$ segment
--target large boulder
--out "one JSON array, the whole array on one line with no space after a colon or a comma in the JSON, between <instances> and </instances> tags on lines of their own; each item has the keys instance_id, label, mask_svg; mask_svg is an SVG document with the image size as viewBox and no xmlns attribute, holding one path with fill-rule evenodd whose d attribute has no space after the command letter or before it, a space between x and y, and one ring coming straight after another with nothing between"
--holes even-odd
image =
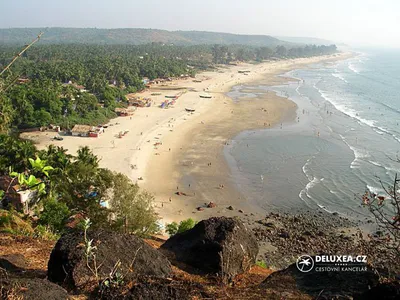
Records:
<instances>
[{"instance_id":1,"label":"large boulder","mask_svg":"<svg viewBox=\"0 0 400 300\"><path fill-rule=\"evenodd\" d=\"M160 299L177 300L208 299L215 299L206 291L206 288L199 283L187 281L178 281L170 279L158 278L144 276L140 276L134 284L129 290L125 290L125 286L120 289L107 289L103 291L92 294L92 298L96 299L135 300L156 300Z\"/></svg>"},{"instance_id":2,"label":"large boulder","mask_svg":"<svg viewBox=\"0 0 400 300\"><path fill-rule=\"evenodd\" d=\"M255 237L251 231L237 218L215 217L200 222L193 228L185 232L176 234L167 240L161 247L173 255L175 260L196 268L204 273L213 274L217 274L227 279L231 279L235 275L245 272L255 263L258 252L258 245Z\"/></svg>"},{"instance_id":3,"label":"large boulder","mask_svg":"<svg viewBox=\"0 0 400 300\"><path fill-rule=\"evenodd\" d=\"M85 253L85 245L83 232L77 231L73 231L64 235L60 238L52 251L48 265L48 279L53 282L64 285L70 288L75 288L79 290L90 290L98 281L102 281L110 277L110 273L114 270L114 274L118 273L122 275L124 283L134 279L139 275L145 275L161 277L165 277L170 275L172 271L170 263L164 255L157 250L151 247L141 239L133 235L121 234L112 232L98 231L94 231L88 232L87 240L93 240L92 243L96 248L91 251L95 256L88 257ZM97 279L96 276L96 267L97 269Z\"/></svg>"},{"instance_id":4,"label":"large boulder","mask_svg":"<svg viewBox=\"0 0 400 300\"><path fill-rule=\"evenodd\" d=\"M41 300L59 300L70 299L68 293L64 289L57 285L46 280L42 279L12 278L14 279L2 278L0 280L0 299L18 299Z\"/></svg>"}]
</instances>

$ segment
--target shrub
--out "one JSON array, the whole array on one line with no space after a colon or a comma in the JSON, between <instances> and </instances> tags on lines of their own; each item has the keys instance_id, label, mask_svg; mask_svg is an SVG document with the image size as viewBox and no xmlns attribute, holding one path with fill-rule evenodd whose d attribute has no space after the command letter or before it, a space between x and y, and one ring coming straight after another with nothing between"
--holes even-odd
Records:
<instances>
[{"instance_id":1,"label":"shrub","mask_svg":"<svg viewBox=\"0 0 400 300\"><path fill-rule=\"evenodd\" d=\"M12 215L8 213L1 213L0 216L0 227L9 227L11 225L12 219Z\"/></svg>"},{"instance_id":2,"label":"shrub","mask_svg":"<svg viewBox=\"0 0 400 300\"><path fill-rule=\"evenodd\" d=\"M29 221L27 221L23 220L21 215L16 212L12 207L10 210L1 210L0 208L0 232L4 233L8 233L22 235L29 235L34 232L33 231L32 227Z\"/></svg>"},{"instance_id":3,"label":"shrub","mask_svg":"<svg viewBox=\"0 0 400 300\"><path fill-rule=\"evenodd\" d=\"M120 173L113 173L112 186L108 193L110 206L114 216L114 226L117 230L132 233L144 237L155 233L159 231L159 227L157 223L158 217L153 207L154 197L153 195L140 189L138 185L133 183L127 176Z\"/></svg>"},{"instance_id":4,"label":"shrub","mask_svg":"<svg viewBox=\"0 0 400 300\"><path fill-rule=\"evenodd\" d=\"M64 226L66 222L70 215L70 212L66 204L58 201L54 199L50 199L44 202L43 211L40 215L39 222L40 225L48 226L51 231L60 232L60 233L64 230Z\"/></svg>"},{"instance_id":5,"label":"shrub","mask_svg":"<svg viewBox=\"0 0 400 300\"><path fill-rule=\"evenodd\" d=\"M166 227L165 231L171 236L175 235L177 233L181 233L191 229L198 223L191 218L187 218L189 219L183 220L179 223L179 225L175 222L173 222L169 224L166 225Z\"/></svg>"},{"instance_id":6,"label":"shrub","mask_svg":"<svg viewBox=\"0 0 400 300\"><path fill-rule=\"evenodd\" d=\"M263 260L258 260L256 263L256 265L262 268L267 268L266 262Z\"/></svg>"},{"instance_id":7,"label":"shrub","mask_svg":"<svg viewBox=\"0 0 400 300\"><path fill-rule=\"evenodd\" d=\"M179 226L178 223L174 222L173 222L169 224L166 224L166 228L165 231L171 236L175 235L178 231Z\"/></svg>"},{"instance_id":8,"label":"shrub","mask_svg":"<svg viewBox=\"0 0 400 300\"><path fill-rule=\"evenodd\" d=\"M196 224L196 223L193 219L189 218L188 219L181 221L179 225L178 232L179 233L181 233L193 228Z\"/></svg>"},{"instance_id":9,"label":"shrub","mask_svg":"<svg viewBox=\"0 0 400 300\"><path fill-rule=\"evenodd\" d=\"M34 232L33 236L37 238L40 238L46 240L58 240L60 237L60 235L56 233L55 233L47 226L42 225L38 225L34 230Z\"/></svg>"}]
</instances>

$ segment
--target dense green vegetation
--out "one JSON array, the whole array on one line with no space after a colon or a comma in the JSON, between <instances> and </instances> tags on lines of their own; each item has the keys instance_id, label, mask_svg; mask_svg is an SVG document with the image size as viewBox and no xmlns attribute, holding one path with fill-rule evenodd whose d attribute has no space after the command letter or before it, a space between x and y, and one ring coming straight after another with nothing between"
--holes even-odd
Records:
<instances>
[{"instance_id":1,"label":"dense green vegetation","mask_svg":"<svg viewBox=\"0 0 400 300\"><path fill-rule=\"evenodd\" d=\"M187 218L189 219L183 220L178 224L177 222L174 222L167 224L166 225L165 231L171 236L175 235L175 234L184 232L193 228L193 227L198 223L191 218Z\"/></svg>"},{"instance_id":2,"label":"dense green vegetation","mask_svg":"<svg viewBox=\"0 0 400 300\"><path fill-rule=\"evenodd\" d=\"M291 44L267 35L244 35L214 32L192 31L172 31L153 29L134 28L116 29L76 28L11 28L9 29L0 29L0 41L4 44L22 44L30 40L41 31L45 33L42 40L42 44L69 44L73 43L105 45L114 45L118 44L135 45L154 43L162 43L180 45L219 44L240 44L250 46L260 46L275 47L278 45L286 45L290 46Z\"/></svg>"},{"instance_id":3,"label":"dense green vegetation","mask_svg":"<svg viewBox=\"0 0 400 300\"><path fill-rule=\"evenodd\" d=\"M158 231L157 218L152 205L155 197L139 189L138 185L133 183L125 176L100 167L98 158L86 147L79 149L76 156L68 155L63 147L50 146L44 150L38 151L32 143L5 135L0 135L0 175L12 178L14 183L20 183L20 190L39 191L30 201L29 208L30 213L37 216L40 231L47 227L51 232L62 233L68 218L73 215L88 218L92 221L94 227L102 227L132 233L143 236ZM5 192L9 191L11 185L3 189L0 200L3 206L10 209L11 204ZM33 178L36 183L32 185L25 183L21 184L21 178ZM7 222L6 217L2 217L2 223ZM112 208L106 208L107 202Z\"/></svg>"},{"instance_id":4,"label":"dense green vegetation","mask_svg":"<svg viewBox=\"0 0 400 300\"><path fill-rule=\"evenodd\" d=\"M183 75L194 75L197 69L205 69L215 64L228 64L234 61L262 61L268 59L304 57L332 53L336 51L336 46L310 46L290 48L279 46L275 48L261 47L251 47L239 45L212 45L180 46L156 44L138 45L140 46L118 45L88 45L78 44L56 45L36 45L23 54L12 67L0 80L0 133L11 127L21 129L38 127L53 124L68 128L78 123L96 125L116 116L114 112L115 107L126 105L124 94L144 89L143 77L148 77L149 79L175 77ZM9 63L22 47L0 45L0 70Z\"/></svg>"}]
</instances>

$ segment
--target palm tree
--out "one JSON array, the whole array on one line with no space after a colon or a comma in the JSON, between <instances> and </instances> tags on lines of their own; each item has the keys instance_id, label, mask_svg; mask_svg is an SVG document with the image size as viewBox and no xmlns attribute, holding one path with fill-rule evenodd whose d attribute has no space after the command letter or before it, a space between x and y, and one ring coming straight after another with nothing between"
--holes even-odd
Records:
<instances>
[{"instance_id":1,"label":"palm tree","mask_svg":"<svg viewBox=\"0 0 400 300\"><path fill-rule=\"evenodd\" d=\"M77 161L80 162L90 165L97 168L99 163L99 159L93 153L90 149L89 147L85 146L80 148L79 149L77 152Z\"/></svg>"}]
</instances>

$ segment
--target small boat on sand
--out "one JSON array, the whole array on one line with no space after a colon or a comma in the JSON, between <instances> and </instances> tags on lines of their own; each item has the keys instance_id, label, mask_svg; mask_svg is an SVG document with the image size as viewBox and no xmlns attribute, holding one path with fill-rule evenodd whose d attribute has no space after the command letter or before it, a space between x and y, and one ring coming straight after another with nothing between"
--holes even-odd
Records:
<instances>
[{"instance_id":1,"label":"small boat on sand","mask_svg":"<svg viewBox=\"0 0 400 300\"><path fill-rule=\"evenodd\" d=\"M188 112L195 112L195 109L187 108L184 109Z\"/></svg>"}]
</instances>

